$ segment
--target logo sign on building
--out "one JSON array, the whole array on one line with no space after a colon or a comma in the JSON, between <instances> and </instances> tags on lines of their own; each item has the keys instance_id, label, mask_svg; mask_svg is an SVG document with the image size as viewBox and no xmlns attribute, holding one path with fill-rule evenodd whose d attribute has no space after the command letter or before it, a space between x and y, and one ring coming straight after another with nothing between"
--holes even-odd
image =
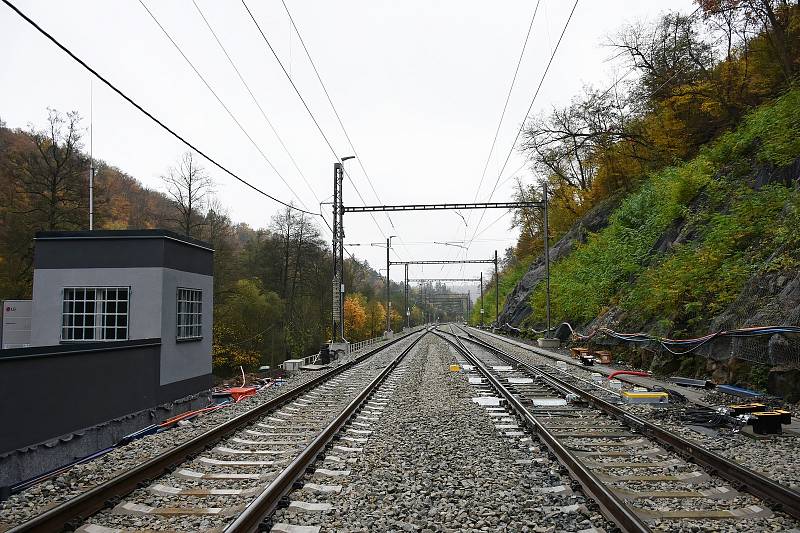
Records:
<instances>
[{"instance_id":1,"label":"logo sign on building","mask_svg":"<svg viewBox=\"0 0 800 533\"><path fill-rule=\"evenodd\" d=\"M2 310L2 322L1 343L2 349L20 348L30 346L31 338L31 328L32 306L31 300L4 300Z\"/></svg>"}]
</instances>

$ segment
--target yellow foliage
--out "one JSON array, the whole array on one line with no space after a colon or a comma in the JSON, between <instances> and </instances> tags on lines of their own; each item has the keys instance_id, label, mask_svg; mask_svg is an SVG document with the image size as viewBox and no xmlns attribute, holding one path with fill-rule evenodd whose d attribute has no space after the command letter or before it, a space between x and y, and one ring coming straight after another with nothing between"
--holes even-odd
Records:
<instances>
[{"instance_id":1,"label":"yellow foliage","mask_svg":"<svg viewBox=\"0 0 800 533\"><path fill-rule=\"evenodd\" d=\"M359 294L346 296L344 304L344 322L345 336L348 340L352 341L363 338L364 331L367 321L364 298Z\"/></svg>"},{"instance_id":2,"label":"yellow foliage","mask_svg":"<svg viewBox=\"0 0 800 533\"><path fill-rule=\"evenodd\" d=\"M260 361L260 355L257 351L245 348L241 344L241 340L236 339L236 332L232 329L228 327L222 322L215 322L213 328L212 363L215 372L223 374L229 374L233 372L241 365L246 370L254 370L258 365Z\"/></svg>"}]
</instances>

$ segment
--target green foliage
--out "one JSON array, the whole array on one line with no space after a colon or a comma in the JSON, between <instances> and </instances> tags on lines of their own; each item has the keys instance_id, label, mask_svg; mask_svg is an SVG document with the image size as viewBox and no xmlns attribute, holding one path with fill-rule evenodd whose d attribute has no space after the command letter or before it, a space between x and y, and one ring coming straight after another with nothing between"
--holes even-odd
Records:
<instances>
[{"instance_id":1,"label":"green foliage","mask_svg":"<svg viewBox=\"0 0 800 533\"><path fill-rule=\"evenodd\" d=\"M773 251L777 233L785 235L792 230L793 217L786 218L783 214L787 205L793 205L791 212L796 212L800 196L794 191L778 185L767 186L759 191L754 191L742 184L730 184L724 188L730 208L725 212L709 214L701 230L702 236L689 243L680 245L655 265L644 272L622 299L622 306L635 313L643 320L667 316L674 324L682 324L688 334L703 331L708 318L717 314L734 301L747 279L756 272L768 268L772 261L766 263Z\"/></svg>"},{"instance_id":2,"label":"green foliage","mask_svg":"<svg viewBox=\"0 0 800 533\"><path fill-rule=\"evenodd\" d=\"M531 256L519 260L511 267L506 269L500 273L500 283L499 288L500 303L499 308L502 313L503 303L528 270L534 258L535 257ZM469 322L474 325L480 324L480 310L482 304L484 309L484 323L489 324L495 321L495 292L494 281L484 286L484 295L482 303L480 296L476 301L471 312ZM491 279L486 276L483 279Z\"/></svg>"},{"instance_id":3,"label":"green foliage","mask_svg":"<svg viewBox=\"0 0 800 533\"><path fill-rule=\"evenodd\" d=\"M213 364L216 372L228 374L241 364L248 370L253 370L262 358L274 366L276 358L268 353L270 334L276 321L283 313L283 303L275 292L265 291L262 282L257 279L239 279L224 303L218 306L215 311Z\"/></svg>"},{"instance_id":4,"label":"green foliage","mask_svg":"<svg viewBox=\"0 0 800 533\"><path fill-rule=\"evenodd\" d=\"M629 196L614 213L606 230L590 236L586 244L579 245L574 252L551 268L551 308L554 319L586 322L597 316L623 283L641 272L653 246L673 220L681 214L689 201L711 177L711 169L704 158L698 158L689 165L668 168L643 184L639 191ZM533 313L531 318L540 324L544 319L545 288L540 286L534 293L532 301Z\"/></svg>"},{"instance_id":5,"label":"green foliage","mask_svg":"<svg viewBox=\"0 0 800 533\"><path fill-rule=\"evenodd\" d=\"M703 330L709 318L729 305L740 292L746 280L755 272L777 270L798 265L800 244L800 191L775 184L754 191L746 182L727 175L725 170L747 168L752 172L752 159L760 164L785 165L800 156L800 90L795 90L748 115L737 131L725 135L689 162L665 169L653 175L614 212L608 226L551 268L551 304L554 319L587 323L610 305L619 304L641 323L657 321L673 331L695 332ZM664 233L678 218L685 221L683 232L691 238L661 254L654 254L654 246ZM540 286L533 294L531 323L541 324L544 319L544 288Z\"/></svg>"},{"instance_id":6,"label":"green foliage","mask_svg":"<svg viewBox=\"0 0 800 533\"><path fill-rule=\"evenodd\" d=\"M795 89L788 92L768 105L763 106L749 115L737 130L722 135L706 153L715 164L723 166L733 161L745 158L752 154L759 163L768 163L778 166L785 166L791 164L800 152L800 90Z\"/></svg>"}]
</instances>

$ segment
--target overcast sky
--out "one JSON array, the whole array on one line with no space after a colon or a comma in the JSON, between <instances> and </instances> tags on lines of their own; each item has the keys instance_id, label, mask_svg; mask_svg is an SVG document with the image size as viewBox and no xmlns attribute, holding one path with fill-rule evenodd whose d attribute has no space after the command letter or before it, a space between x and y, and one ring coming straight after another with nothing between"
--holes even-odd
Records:
<instances>
[{"instance_id":1,"label":"overcast sky","mask_svg":"<svg viewBox=\"0 0 800 533\"><path fill-rule=\"evenodd\" d=\"M286 1L382 204L473 201L536 1L321 1ZM277 197L314 210L331 196L333 155L240 2L195 0L232 58L310 185L306 184L231 67L191 0L144 1L295 192L296 198L168 40L138 0L56 2L15 0L17 6L140 104L240 176ZM48 106L63 111L78 110L89 127L90 87L94 94L94 155L139 179L147 188L164 189L159 177L187 149L103 85L9 9L0 4L0 117L9 127L43 126ZM601 42L628 21L653 19L666 10L692 11L692 1L581 0L533 107L535 114L566 103L587 84L605 88L624 70L608 60L611 53ZM385 215L350 214L345 217L346 243L377 243L394 234L392 260L488 258L516 242L516 232L509 229L510 215L487 211L470 252L432 241L464 241L474 234L481 212L463 213L470 226L455 212L392 213L393 229ZM541 0L522 65L478 199L485 202L499 176L494 201L510 201L516 175L528 183L534 179L521 154L514 150L503 174L498 175L574 2L567 0ZM246 1L339 156L353 154L279 0ZM216 183L216 194L234 221L264 228L280 207L206 164ZM414 267L411 277L476 277L485 264L460 267ZM358 163L349 160L346 165L367 205L379 203ZM380 269L386 261L384 248L351 245L350 252ZM346 206L362 203L348 182L343 190ZM392 280L403 280L401 267L392 269ZM329 219L330 205L322 208Z\"/></svg>"}]
</instances>

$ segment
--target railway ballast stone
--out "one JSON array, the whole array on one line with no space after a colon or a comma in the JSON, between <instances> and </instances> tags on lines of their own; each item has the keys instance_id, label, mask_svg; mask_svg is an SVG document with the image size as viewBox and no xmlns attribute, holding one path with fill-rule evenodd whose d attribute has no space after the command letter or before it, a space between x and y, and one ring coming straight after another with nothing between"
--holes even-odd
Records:
<instances>
[{"instance_id":1,"label":"railway ballast stone","mask_svg":"<svg viewBox=\"0 0 800 533\"><path fill-rule=\"evenodd\" d=\"M594 511L588 511L584 495L569 492L565 494L541 492L538 488L571 484L560 468L540 450L529 451L530 441L525 445L517 438L503 438L485 409L470 400L476 395L463 372L450 372L449 367L457 359L449 346L436 337L428 336L419 343L410 360L408 370L379 419L371 426L373 432L347 479L336 480L343 485L342 492L328 498L334 509L329 515L312 517L287 510L280 510L274 521L323 526L321 531L407 531L422 532L513 531L528 532L577 531L594 527L613 528ZM545 463L523 461L541 457Z\"/></svg>"}]
</instances>

